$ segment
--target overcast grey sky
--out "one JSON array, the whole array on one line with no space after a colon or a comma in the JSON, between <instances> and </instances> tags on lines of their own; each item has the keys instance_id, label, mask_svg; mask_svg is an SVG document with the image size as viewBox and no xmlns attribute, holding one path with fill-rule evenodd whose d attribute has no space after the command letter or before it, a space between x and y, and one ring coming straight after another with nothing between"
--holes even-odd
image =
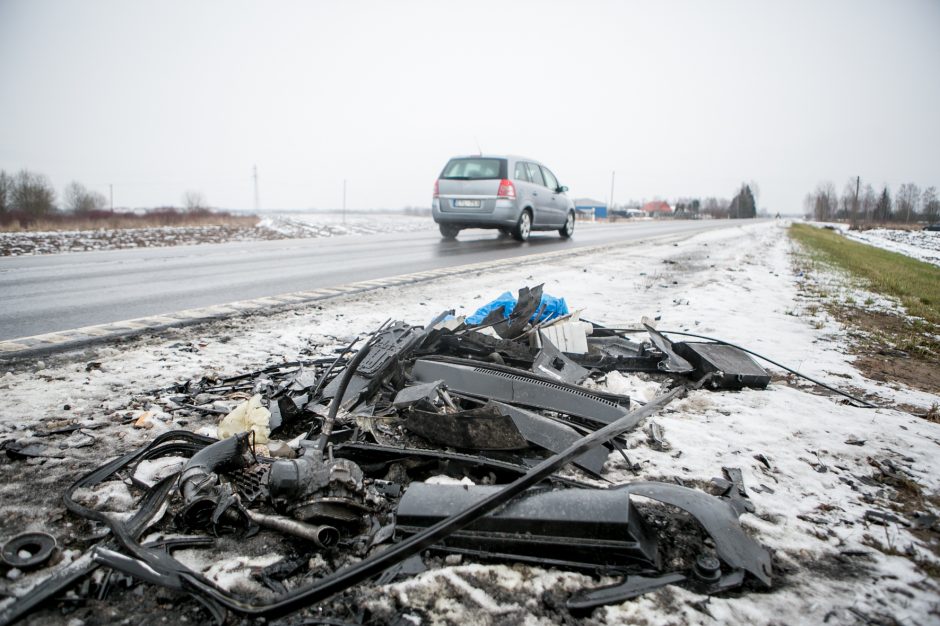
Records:
<instances>
[{"instance_id":1,"label":"overcast grey sky","mask_svg":"<svg viewBox=\"0 0 940 626\"><path fill-rule=\"evenodd\" d=\"M28 168L47 174L60 192L73 179L106 193L113 182L116 207L179 204L186 189L200 190L214 207L252 208L251 166L258 164L262 208L339 207L346 177L349 208L429 206L433 182L449 156L477 152L526 154L547 163L576 197L608 198L611 170L616 170L615 201L712 195L730 197L743 180L759 183L760 205L772 211L795 212L816 182L829 178L840 190L850 176L895 190L903 182L940 186L940 4L937 0L789 2L374 2L88 1L0 0L0 169Z\"/></svg>"}]
</instances>

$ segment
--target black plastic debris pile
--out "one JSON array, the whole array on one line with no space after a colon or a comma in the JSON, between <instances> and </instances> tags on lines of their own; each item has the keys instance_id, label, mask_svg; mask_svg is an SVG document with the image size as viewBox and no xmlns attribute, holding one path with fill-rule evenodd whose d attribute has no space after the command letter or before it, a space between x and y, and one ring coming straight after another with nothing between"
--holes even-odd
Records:
<instances>
[{"instance_id":1,"label":"black plastic debris pile","mask_svg":"<svg viewBox=\"0 0 940 626\"><path fill-rule=\"evenodd\" d=\"M737 516L752 507L739 474L732 467L709 494L680 484L642 481L613 484L605 479L604 465L612 453L626 459L623 436L684 392L702 386L717 390L767 386L770 377L745 352L717 343L674 343L647 324L637 329L612 329L555 311L547 314L541 287L521 289L514 306L497 307L472 326L446 312L424 327L389 322L332 358L286 364L225 380L200 380L163 391L179 412L218 422L221 440L178 430L159 435L146 446L93 470L70 487L64 499L70 511L110 530L97 546L5 609L0 622L9 623L56 598L102 567L121 580L157 585L194 596L220 622L228 611L251 617L279 617L315 604L362 583L384 584L455 559L530 564L619 577L617 585L581 590L566 603L573 613L632 598L667 584L682 584L703 593L771 586L771 555L741 529ZM181 548L212 551L225 541L227 546L276 545L284 558L254 575L268 592L249 596L221 587L173 556ZM85 506L74 494L112 480L131 482L141 498L136 512L121 519ZM661 394L645 404L597 389L596 381L611 372L644 372L663 381ZM182 457L178 470L149 485L134 477L141 465L166 457ZM666 446L660 426L649 426L651 445ZM234 410L218 409L213 399L242 399Z\"/></svg>"}]
</instances>

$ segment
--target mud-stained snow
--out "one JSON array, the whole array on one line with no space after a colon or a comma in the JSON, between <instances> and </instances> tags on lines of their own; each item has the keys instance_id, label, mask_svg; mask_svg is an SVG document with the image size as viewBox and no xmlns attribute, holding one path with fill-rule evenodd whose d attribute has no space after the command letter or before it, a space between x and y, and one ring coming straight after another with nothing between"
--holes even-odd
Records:
<instances>
[{"instance_id":1,"label":"mud-stained snow","mask_svg":"<svg viewBox=\"0 0 940 626\"><path fill-rule=\"evenodd\" d=\"M611 482L681 479L688 484L705 484L725 467L739 467L756 510L741 517L745 530L773 552L775 567L774 588L767 592L748 590L712 599L674 586L593 613L582 619L591 624L772 624L937 623L940 599L937 581L926 573L940 564L930 545L937 532L915 532L898 508L908 496L882 480L879 467L892 466L920 491L917 510L930 511L940 488L940 426L898 409L901 403L925 411L940 398L895 384L869 381L854 368L847 347L849 334L799 287L820 277L803 274L783 223L761 223L649 243L636 243L528 265L516 260L500 269L331 300L311 308L227 321L101 348L79 360L56 359L6 369L0 379L0 439L60 443L34 435L51 424L80 421L99 441L92 447L54 449L61 458L20 465L19 479L0 485L0 512L4 536L35 528L61 504L48 497L49 506L29 505L32 480L59 492L66 486L56 474L67 464L86 470L171 428L206 429L212 421L179 423L161 393L150 394L152 427L135 428L144 392L205 375L232 376L279 362L324 355L391 318L422 325L447 308L465 315L504 291L545 282L545 292L562 297L586 319L617 327L636 324L643 315L658 319L658 328L713 336L731 341L872 400L882 408L862 409L772 366L775 381L765 390L733 392L694 391L652 418L663 427L668 450L651 450L641 428L629 435L627 452L635 471L618 455L611 455L604 471ZM582 574L515 564L481 565L464 560L387 586L363 589L356 602L380 621L458 624L551 624L562 620L564 598L586 587L614 582ZM266 555L233 555L227 559L210 559L193 550L186 561L221 584L246 591L255 587L245 572L269 562ZM642 375L610 374L601 386L645 400L655 395L659 383ZM121 488L113 484L84 496L123 509L128 504ZM175 460L138 467L139 478L151 482L164 474ZM889 512L903 520L882 525L866 520L867 511ZM35 583L38 573L10 583L13 590ZM845 286L862 303L869 298L850 284ZM87 361L102 363L86 372Z\"/></svg>"}]
</instances>

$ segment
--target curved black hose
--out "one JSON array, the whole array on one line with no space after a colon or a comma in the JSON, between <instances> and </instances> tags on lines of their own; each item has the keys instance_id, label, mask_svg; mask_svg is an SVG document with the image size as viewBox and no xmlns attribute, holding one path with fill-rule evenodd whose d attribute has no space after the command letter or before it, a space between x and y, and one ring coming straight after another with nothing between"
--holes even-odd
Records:
<instances>
[{"instance_id":1,"label":"curved black hose","mask_svg":"<svg viewBox=\"0 0 940 626\"><path fill-rule=\"evenodd\" d=\"M327 442L332 433L333 425L347 388L352 376L370 350L377 336L389 323L391 319L387 319L382 325L371 334L364 345L346 366L341 378L335 395L330 406L327 417L323 424L319 441L319 448L321 452L325 451Z\"/></svg>"},{"instance_id":2,"label":"curved black hose","mask_svg":"<svg viewBox=\"0 0 940 626\"><path fill-rule=\"evenodd\" d=\"M372 338L363 346L346 366L341 378L335 395L332 401L326 418L323 424L319 440L319 450L325 451L327 442L332 433L333 427L338 411L339 407L342 403L346 390L353 374L369 352L372 345Z\"/></svg>"},{"instance_id":3,"label":"curved black hose","mask_svg":"<svg viewBox=\"0 0 940 626\"><path fill-rule=\"evenodd\" d=\"M354 346L360 340L357 336L351 343L347 345L333 361L321 376L310 395L310 400L316 400L321 392L329 376L337 365ZM305 439L310 439L316 426L316 421L307 432Z\"/></svg>"},{"instance_id":4,"label":"curved black hose","mask_svg":"<svg viewBox=\"0 0 940 626\"><path fill-rule=\"evenodd\" d=\"M335 368L336 366L354 346L359 341L359 337L356 337L352 342L342 349L338 355L330 364L321 376L310 395L311 399L317 398L323 387L326 383L329 376Z\"/></svg>"}]
</instances>

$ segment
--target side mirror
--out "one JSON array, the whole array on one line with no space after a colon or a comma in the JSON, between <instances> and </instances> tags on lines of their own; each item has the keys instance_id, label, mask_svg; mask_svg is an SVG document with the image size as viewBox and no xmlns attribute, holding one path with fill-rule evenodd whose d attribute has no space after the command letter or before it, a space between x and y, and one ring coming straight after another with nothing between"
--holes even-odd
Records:
<instances>
[{"instance_id":1,"label":"side mirror","mask_svg":"<svg viewBox=\"0 0 940 626\"><path fill-rule=\"evenodd\" d=\"M564 193L568 191L568 187L566 186L560 186L555 190L559 193Z\"/></svg>"}]
</instances>

